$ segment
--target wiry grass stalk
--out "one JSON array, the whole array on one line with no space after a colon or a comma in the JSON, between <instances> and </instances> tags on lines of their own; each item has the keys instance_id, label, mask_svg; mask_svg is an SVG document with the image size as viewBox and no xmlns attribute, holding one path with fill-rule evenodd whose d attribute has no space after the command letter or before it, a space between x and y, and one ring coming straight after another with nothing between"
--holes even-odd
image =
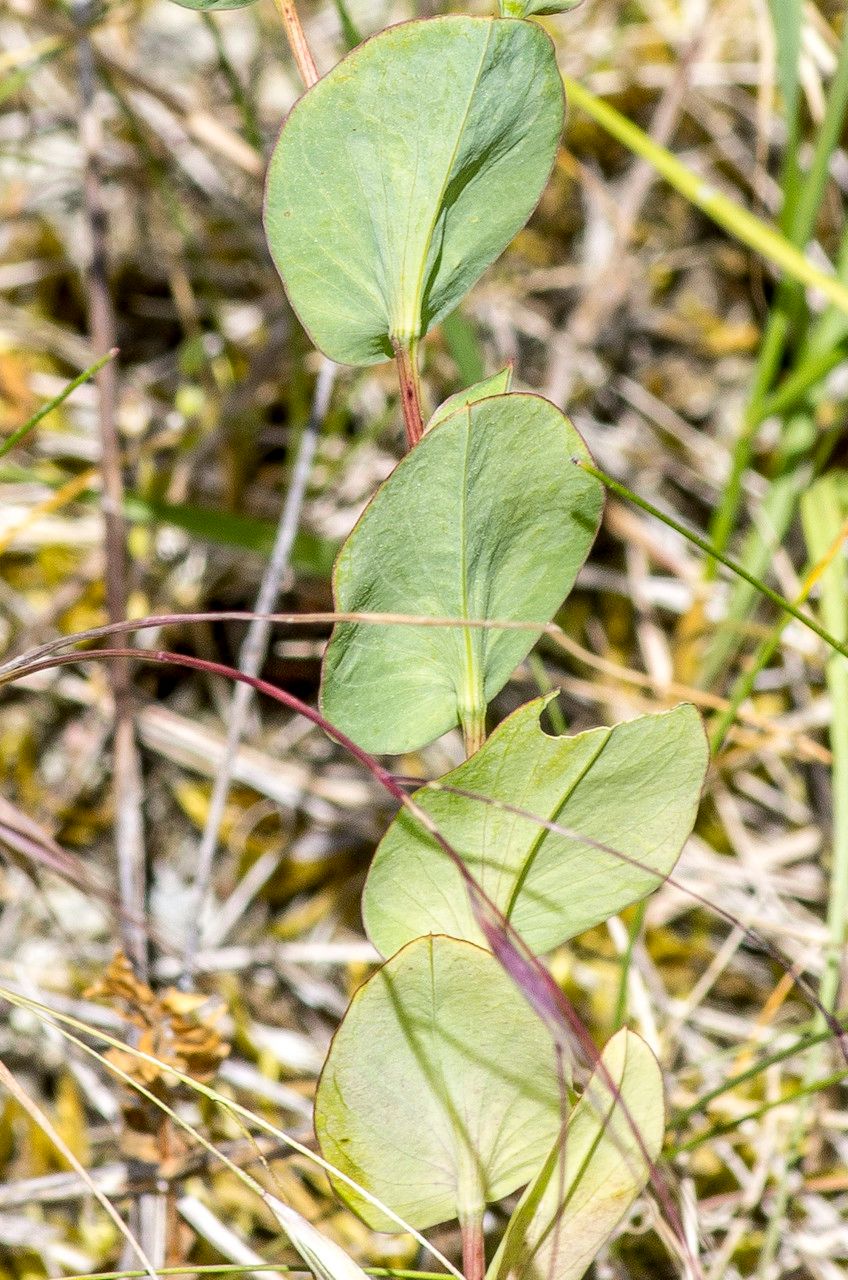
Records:
<instances>
[{"instance_id":1,"label":"wiry grass stalk","mask_svg":"<svg viewBox=\"0 0 848 1280\"><path fill-rule=\"evenodd\" d=\"M307 1146L259 1115L206 1084L196 1080L172 1065L70 1015L61 1013L38 1001L0 987L0 997L14 1006L27 1009L57 1028L64 1038L91 1057L169 1117L203 1147L223 1163L246 1185L264 1195L264 1189L181 1116L138 1081L79 1037L86 1035L154 1067L166 1077L170 1076L188 1089L219 1107L235 1119L240 1128L246 1123L271 1136L353 1190L408 1233L457 1280L463 1280L462 1275L435 1246L370 1192Z\"/></svg>"},{"instance_id":2,"label":"wiry grass stalk","mask_svg":"<svg viewBox=\"0 0 848 1280\"><path fill-rule=\"evenodd\" d=\"M831 702L830 738L833 755L831 790L833 813L833 834L827 912L829 943L820 984L820 1000L825 1009L833 1012L839 999L848 930L848 665L833 656L826 666L826 683ZM780 1180L759 1265L759 1274L766 1280L773 1273L790 1196L790 1174L800 1157L809 1121L809 1103L806 1095L818 1091L827 1046L822 1042L811 1050L803 1079L803 1094L791 1129L783 1175ZM823 559L845 523L845 490L832 475L819 481L803 505L804 531L812 557ZM821 614L829 628L838 634L848 637L848 593L844 558L832 562L821 577ZM821 1019L817 1020L816 1029L821 1031ZM828 1078L826 1084L837 1082Z\"/></svg>"}]
</instances>

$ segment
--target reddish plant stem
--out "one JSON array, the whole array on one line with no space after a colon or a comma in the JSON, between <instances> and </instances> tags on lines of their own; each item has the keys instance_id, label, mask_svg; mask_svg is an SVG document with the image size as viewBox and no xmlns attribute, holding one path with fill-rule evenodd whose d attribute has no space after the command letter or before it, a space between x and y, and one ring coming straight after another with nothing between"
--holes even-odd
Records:
<instances>
[{"instance_id":1,"label":"reddish plant stem","mask_svg":"<svg viewBox=\"0 0 848 1280\"><path fill-rule=\"evenodd\" d=\"M275 5L283 23L286 35L297 69L306 89L310 88L319 78L318 72L293 0L275 0Z\"/></svg>"},{"instance_id":2,"label":"reddish plant stem","mask_svg":"<svg viewBox=\"0 0 848 1280\"><path fill-rule=\"evenodd\" d=\"M423 789L421 779L390 773L315 710L278 687L225 665L183 654L133 649L98 649L56 654L56 647L133 630L194 620L248 619L256 615L235 611L212 612L193 615L163 615L96 628L75 636L60 637L0 669L0 685L11 683L42 671L99 658L118 659L131 656L141 661L188 667L237 680L308 718L351 753L397 801L412 812L459 870L473 901L489 907L491 918L502 923L504 932L518 941L520 951L526 948L519 935L481 888L457 853L438 831L426 812L407 794L407 788ZM848 1064L848 1033L835 1016L828 1013L801 971L762 934L744 924L740 919L669 873L663 881L742 931L751 944L764 950L796 984L810 1006L825 1019ZM571 827L544 818L524 808L476 792L436 781L424 784L427 789L446 792L480 802L535 823L539 827L604 852L630 866L656 876L656 869L644 862ZM294 615L264 615L291 623ZM594 1066L599 1058L596 1049L586 1055ZM65 873L59 865L50 866L59 874ZM348 616L329 614L329 621ZM492 927L491 920L483 930L488 933ZM0 811L0 835L4 825ZM558 997L566 999L557 987ZM326 615L301 615L314 618Z\"/></svg>"},{"instance_id":3,"label":"reddish plant stem","mask_svg":"<svg viewBox=\"0 0 848 1280\"><path fill-rule=\"evenodd\" d=\"M407 347L395 341L394 348L400 388L402 407L408 446L410 450L423 436L423 420L421 404L421 393L417 362L417 344L412 340Z\"/></svg>"},{"instance_id":4,"label":"reddish plant stem","mask_svg":"<svg viewBox=\"0 0 848 1280\"><path fill-rule=\"evenodd\" d=\"M462 1251L463 1257L462 1268L466 1280L484 1280L485 1272L485 1245L483 1227L483 1210L461 1220Z\"/></svg>"}]
</instances>

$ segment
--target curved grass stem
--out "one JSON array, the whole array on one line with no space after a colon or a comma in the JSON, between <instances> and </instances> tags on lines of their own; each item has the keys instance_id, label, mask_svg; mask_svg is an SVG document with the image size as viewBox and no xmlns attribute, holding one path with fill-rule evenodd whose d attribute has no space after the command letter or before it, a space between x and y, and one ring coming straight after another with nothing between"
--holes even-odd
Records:
<instances>
[{"instance_id":1,"label":"curved grass stem","mask_svg":"<svg viewBox=\"0 0 848 1280\"><path fill-rule=\"evenodd\" d=\"M790 615L827 644L834 651L848 659L848 643L836 637L813 618L800 610L789 600L721 551L707 539L689 528L635 493L604 472L580 459L575 458L574 463L599 480L612 492L658 519L726 568L752 586L780 609Z\"/></svg>"}]
</instances>

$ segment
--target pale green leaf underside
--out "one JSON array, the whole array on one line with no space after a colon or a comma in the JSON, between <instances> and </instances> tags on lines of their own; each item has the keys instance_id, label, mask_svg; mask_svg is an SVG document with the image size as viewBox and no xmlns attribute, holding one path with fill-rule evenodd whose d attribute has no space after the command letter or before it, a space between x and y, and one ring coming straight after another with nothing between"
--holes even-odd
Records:
<instances>
[{"instance_id":1,"label":"pale green leaf underside","mask_svg":"<svg viewBox=\"0 0 848 1280\"><path fill-rule=\"evenodd\" d=\"M173 0L182 7L197 11L219 11L243 8L255 2L255 0Z\"/></svg>"},{"instance_id":2,"label":"pale green leaf underside","mask_svg":"<svg viewBox=\"0 0 848 1280\"><path fill-rule=\"evenodd\" d=\"M602 487L571 460L589 457L577 431L550 402L534 395L512 394L478 401L428 431L377 492L341 550L334 571L335 601L341 612L366 611L449 619L549 621L570 589L595 537L602 505ZM322 709L327 718L367 750L386 754L416 749L479 712L503 686L537 639L533 631L361 624L337 625L326 653L322 684Z\"/></svg>"},{"instance_id":3,"label":"pale green leaf underside","mask_svg":"<svg viewBox=\"0 0 848 1280\"><path fill-rule=\"evenodd\" d=\"M468 405L484 399L509 392L512 380L512 364L497 373L449 397L436 409L426 425L425 431L429 430Z\"/></svg>"},{"instance_id":4,"label":"pale green leaf underside","mask_svg":"<svg viewBox=\"0 0 848 1280\"><path fill-rule=\"evenodd\" d=\"M694 822L708 760L707 744L699 715L691 705L573 736L551 737L538 724L544 699L525 705L503 722L474 756L442 779L440 783L502 802L568 828L615 851L605 851L583 841L547 831L532 820L464 796L422 788L415 798L535 953L542 954L652 892L671 871ZM363 894L363 916L369 937L381 953L389 956L412 937L432 932L484 943L456 868L426 833L403 813L396 818L378 848ZM615 853L639 861L636 867Z\"/></svg>"},{"instance_id":5,"label":"pale green leaf underside","mask_svg":"<svg viewBox=\"0 0 848 1280\"><path fill-rule=\"evenodd\" d=\"M585 1092L569 1117L564 1145L564 1168L559 1141L554 1147L540 1173L524 1193L487 1274L487 1280L579 1280L649 1179L651 1163L659 1156L664 1130L664 1105L661 1073L653 1053L639 1037L625 1028L609 1041L602 1058L606 1073L596 1069Z\"/></svg>"},{"instance_id":6,"label":"pale green leaf underside","mask_svg":"<svg viewBox=\"0 0 848 1280\"><path fill-rule=\"evenodd\" d=\"M415 1228L424 1229L499 1200L527 1182L540 1168L561 1123L555 1058L549 1033L491 954L469 944L446 938L420 938L401 951L358 990L334 1039L318 1087L315 1109L316 1130L323 1157L368 1190ZM335 1188L374 1229L396 1231L397 1225L341 1183Z\"/></svg>"},{"instance_id":7,"label":"pale green leaf underside","mask_svg":"<svg viewBox=\"0 0 848 1280\"><path fill-rule=\"evenodd\" d=\"M521 21L451 16L393 26L357 48L302 97L287 119L271 159L267 180L265 222L269 247L294 308L316 345L335 361L368 365L390 357L394 337L406 344L448 314L526 222L548 180L563 122L564 98L552 44L540 27Z\"/></svg>"},{"instance_id":8,"label":"pale green leaf underside","mask_svg":"<svg viewBox=\"0 0 848 1280\"><path fill-rule=\"evenodd\" d=\"M532 16L552 15L566 12L574 8L579 4L581 0L501 0L500 9L502 16L517 18L528 18Z\"/></svg>"}]
</instances>

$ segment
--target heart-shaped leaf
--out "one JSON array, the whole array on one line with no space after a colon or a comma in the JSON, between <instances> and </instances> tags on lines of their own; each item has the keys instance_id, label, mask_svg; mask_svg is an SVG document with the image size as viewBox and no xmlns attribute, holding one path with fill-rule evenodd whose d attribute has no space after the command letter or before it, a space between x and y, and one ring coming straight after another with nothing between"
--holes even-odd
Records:
<instances>
[{"instance_id":1,"label":"heart-shaped leaf","mask_svg":"<svg viewBox=\"0 0 848 1280\"><path fill-rule=\"evenodd\" d=\"M509 392L512 380L512 364L497 373L447 398L435 411L426 425L425 430L429 430L455 413L471 404L484 399Z\"/></svg>"},{"instance_id":2,"label":"heart-shaped leaf","mask_svg":"<svg viewBox=\"0 0 848 1280\"><path fill-rule=\"evenodd\" d=\"M588 1086L569 1118L563 1141L557 1142L539 1174L525 1192L514 1213L501 1244L487 1272L487 1280L579 1280L647 1182L662 1145L664 1116L662 1076L653 1053L635 1033L625 1029L612 1038L602 1056L603 1067L594 1071Z\"/></svg>"},{"instance_id":3,"label":"heart-shaped leaf","mask_svg":"<svg viewBox=\"0 0 848 1280\"><path fill-rule=\"evenodd\" d=\"M474 756L440 780L439 786L493 799L496 805L445 790L420 789L414 797L466 863L474 876L536 953L542 954L653 891L671 871L693 826L708 761L707 743L699 715L691 705L573 736L551 737L540 728L539 717L546 700L539 699L522 707L503 722ZM390 955L413 937L432 932L483 942L458 871L432 839L403 812L396 818L377 850L363 895L363 916L369 937L384 955ZM510 810L496 807L497 801L556 823L585 838L557 834Z\"/></svg>"},{"instance_id":4,"label":"heart-shaped leaf","mask_svg":"<svg viewBox=\"0 0 848 1280\"><path fill-rule=\"evenodd\" d=\"M265 221L268 244L294 309L317 346L337 362L368 365L391 357L395 343L407 347L449 312L527 221L549 176L563 122L564 96L551 41L537 25L513 20L450 16L392 26L356 49L306 93L291 112L274 151L268 172Z\"/></svg>"},{"instance_id":5,"label":"heart-shaped leaf","mask_svg":"<svg viewBox=\"0 0 848 1280\"><path fill-rule=\"evenodd\" d=\"M341 550L334 571L334 593L338 610L383 612L441 619L548 622L567 595L595 537L602 505L602 487L572 460L589 456L577 431L551 403L534 395L512 394L485 399L465 408L428 431L377 492ZM460 723L467 728L481 725L486 703L500 690L538 637L526 630L345 623L335 629L324 660L322 695L323 713L364 748L378 753L414 750Z\"/></svg>"},{"instance_id":6,"label":"heart-shaped leaf","mask_svg":"<svg viewBox=\"0 0 848 1280\"><path fill-rule=\"evenodd\" d=\"M418 938L389 961L357 992L334 1039L318 1087L315 1108L316 1129L323 1156L418 1229L477 1212L525 1184L539 1170L561 1125L559 1092L553 1045L547 1030L490 953L452 938ZM397 1225L341 1183L336 1189L375 1230L394 1231Z\"/></svg>"}]
</instances>

